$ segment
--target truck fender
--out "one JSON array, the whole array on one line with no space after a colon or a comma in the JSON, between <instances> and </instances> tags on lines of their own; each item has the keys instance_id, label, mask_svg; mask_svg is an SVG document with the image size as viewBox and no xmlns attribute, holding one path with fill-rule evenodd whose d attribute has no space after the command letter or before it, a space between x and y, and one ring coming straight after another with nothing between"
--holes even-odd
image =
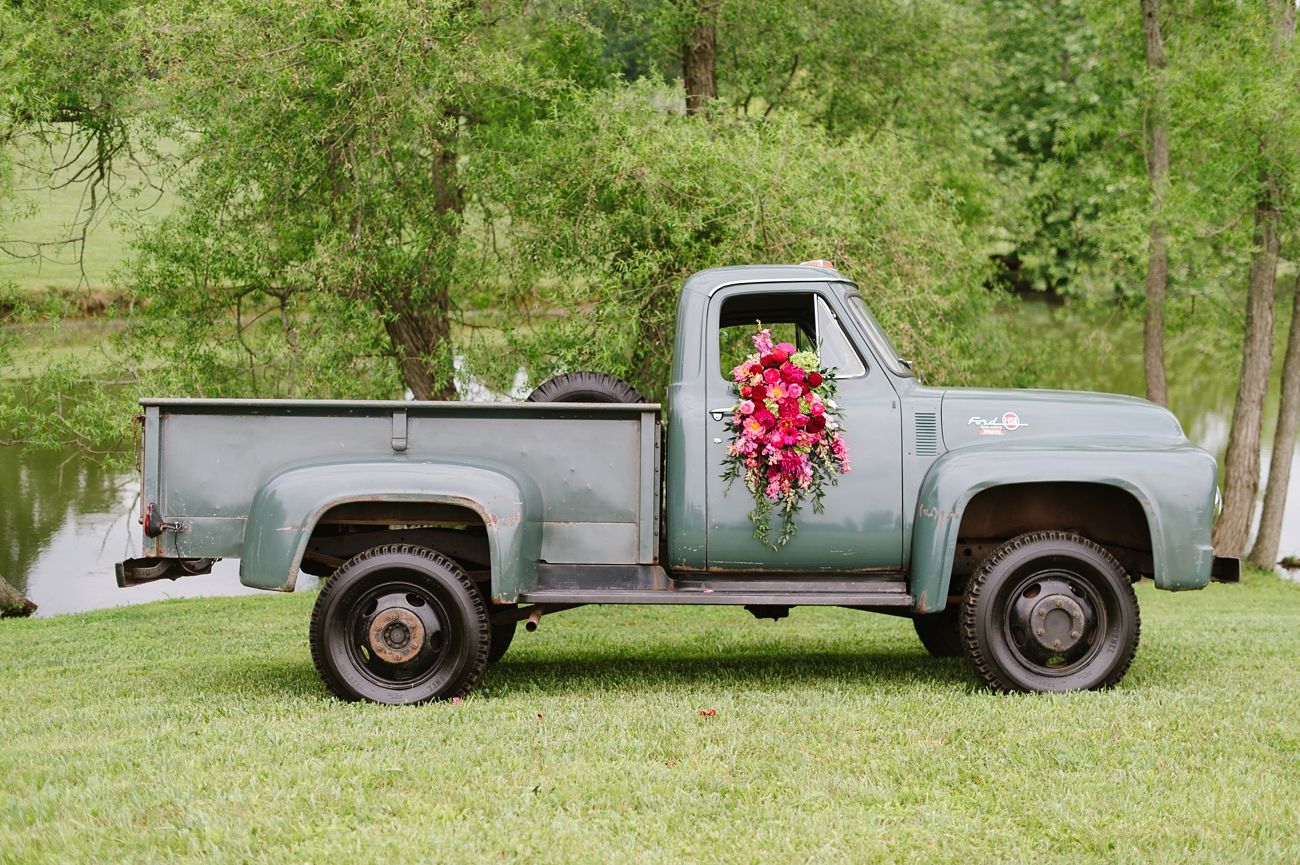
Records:
<instances>
[{"instance_id":1,"label":"truck fender","mask_svg":"<svg viewBox=\"0 0 1300 865\"><path fill-rule=\"evenodd\" d=\"M953 450L934 462L920 488L914 522L910 579L917 613L939 612L946 606L960 526L967 505L978 492L999 485L1055 481L1097 483L1118 487L1130 493L1142 507L1150 530L1155 580L1159 589L1200 589L1208 583L1213 556L1210 534L1213 516L1213 493L1217 469L1211 456L1191 446L1170 448L1166 443L1162 447L1111 449L1081 447L1068 449L988 447ZM1210 490L1210 500L1204 501L1204 490Z\"/></svg>"},{"instance_id":2,"label":"truck fender","mask_svg":"<svg viewBox=\"0 0 1300 865\"><path fill-rule=\"evenodd\" d=\"M381 460L320 463L294 466L268 479L255 493L246 524L240 567L240 582L250 587L293 592L304 553L316 523L330 508L350 502L433 502L463 506L477 512L486 527L491 555L491 596L501 602L512 603L520 592L535 588L541 543L541 497L534 481L501 468L442 461L416 461L389 457Z\"/></svg>"}]
</instances>

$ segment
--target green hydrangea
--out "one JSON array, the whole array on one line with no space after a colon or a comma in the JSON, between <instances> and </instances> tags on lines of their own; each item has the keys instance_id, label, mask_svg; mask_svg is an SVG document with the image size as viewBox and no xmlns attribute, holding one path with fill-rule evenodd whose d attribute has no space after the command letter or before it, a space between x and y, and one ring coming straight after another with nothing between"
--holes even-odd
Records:
<instances>
[{"instance_id":1,"label":"green hydrangea","mask_svg":"<svg viewBox=\"0 0 1300 865\"><path fill-rule=\"evenodd\" d=\"M806 371L813 371L819 369L819 359L816 353L809 351L799 351L789 357L790 362Z\"/></svg>"}]
</instances>

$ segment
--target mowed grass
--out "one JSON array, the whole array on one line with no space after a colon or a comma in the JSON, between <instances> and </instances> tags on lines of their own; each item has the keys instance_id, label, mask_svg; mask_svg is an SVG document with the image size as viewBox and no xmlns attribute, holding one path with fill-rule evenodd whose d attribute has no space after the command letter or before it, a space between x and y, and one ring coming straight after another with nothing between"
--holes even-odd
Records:
<instances>
[{"instance_id":1,"label":"mowed grass","mask_svg":"<svg viewBox=\"0 0 1300 865\"><path fill-rule=\"evenodd\" d=\"M1174 595L1139 586L1144 615L1141 647L1132 671L1116 691L1049 696L997 696L980 687L962 660L933 660L922 651L907 620L834 609L798 608L782 622L756 621L739 608L589 608L547 617L537 634L524 634L466 702L396 708L341 703L327 696L311 666L305 632L314 595L176 601L44 620L0 620L0 861L538 862L823 861L1295 861L1300 847L1300 587L1257 572L1245 584Z\"/></svg>"}]
</instances>

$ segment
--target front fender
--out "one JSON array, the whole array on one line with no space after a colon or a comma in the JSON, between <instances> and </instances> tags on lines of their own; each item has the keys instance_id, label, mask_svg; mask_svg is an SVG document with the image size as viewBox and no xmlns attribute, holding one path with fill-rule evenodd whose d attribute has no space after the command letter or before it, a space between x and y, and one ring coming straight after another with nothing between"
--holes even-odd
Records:
<instances>
[{"instance_id":1,"label":"front fender","mask_svg":"<svg viewBox=\"0 0 1300 865\"><path fill-rule=\"evenodd\" d=\"M411 461L400 457L380 460L307 464L289 468L266 481L255 494L248 516L241 557L240 580L245 586L293 592L302 559L317 521L333 506L356 501L390 502L401 501L434 502L464 506L478 513L486 526L492 559L492 597L504 603L514 602L519 592L535 588L541 541L541 497L530 477L517 477L501 468L436 461Z\"/></svg>"},{"instance_id":2,"label":"front fender","mask_svg":"<svg viewBox=\"0 0 1300 865\"><path fill-rule=\"evenodd\" d=\"M966 505L980 491L999 485L1055 481L1099 483L1119 487L1131 493L1144 510L1151 533L1154 574L1157 587L1171 590L1202 588L1208 584L1213 556L1211 534L1218 469L1212 456L1189 443L1171 446L1164 440L1157 445L1092 443L1051 447L968 447L948 452L931 466L919 492L912 544L911 589L918 613L939 612L945 607L961 521Z\"/></svg>"}]
</instances>

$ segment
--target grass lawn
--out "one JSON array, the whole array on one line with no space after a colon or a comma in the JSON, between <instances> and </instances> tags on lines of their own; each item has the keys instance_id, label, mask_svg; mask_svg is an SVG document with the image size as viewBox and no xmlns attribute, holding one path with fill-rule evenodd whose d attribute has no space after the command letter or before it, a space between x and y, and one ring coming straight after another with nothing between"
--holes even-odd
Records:
<instances>
[{"instance_id":1,"label":"grass lawn","mask_svg":"<svg viewBox=\"0 0 1300 865\"><path fill-rule=\"evenodd\" d=\"M0 861L408 862L553 861L1295 861L1300 850L1300 587L1256 572L1243 584L1174 595L1139 586L1145 624L1137 660L1123 685L1110 693L999 697L979 688L964 661L929 659L904 620L834 609L796 608L788 620L757 622L738 608L589 608L548 617L535 635L524 634L466 702L392 709L329 699L311 667L305 632L313 595L175 601L43 620L0 620Z\"/></svg>"}]
</instances>

